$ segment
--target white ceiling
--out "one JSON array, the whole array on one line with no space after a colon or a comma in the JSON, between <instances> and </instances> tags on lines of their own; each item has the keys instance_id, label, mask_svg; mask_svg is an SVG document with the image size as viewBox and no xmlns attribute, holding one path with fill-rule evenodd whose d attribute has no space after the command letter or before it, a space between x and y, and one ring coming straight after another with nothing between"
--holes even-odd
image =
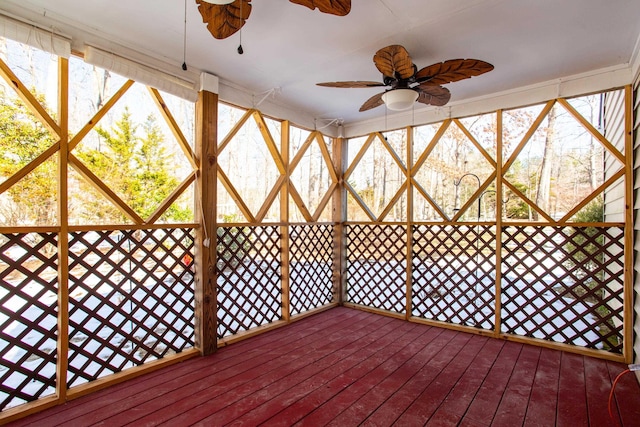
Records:
<instances>
[{"instance_id":1,"label":"white ceiling","mask_svg":"<svg viewBox=\"0 0 640 427\"><path fill-rule=\"evenodd\" d=\"M269 101L318 119L343 119L347 124L386 115L383 106L365 113L358 113L359 106L380 89L342 89L318 87L317 82L344 80L381 80L371 58L378 49L391 44L400 44L406 47L418 68L452 58L476 58L492 63L496 70L484 75L447 85L452 93L452 103L614 66L628 66L637 54L640 31L640 0L352 0L352 12L344 18L325 14L283 0L254 0L252 13L242 32L243 55L238 55L239 34L217 41L206 30L194 0L187 0L187 40L186 61L190 71L205 71L218 76L225 85L243 89L255 103L268 91L276 89ZM171 71L179 73L183 58L184 0L1 0L0 10L74 36L74 48L81 50L83 39L99 39L116 51L122 46L170 64ZM431 108L417 104L416 109Z\"/></svg>"}]
</instances>

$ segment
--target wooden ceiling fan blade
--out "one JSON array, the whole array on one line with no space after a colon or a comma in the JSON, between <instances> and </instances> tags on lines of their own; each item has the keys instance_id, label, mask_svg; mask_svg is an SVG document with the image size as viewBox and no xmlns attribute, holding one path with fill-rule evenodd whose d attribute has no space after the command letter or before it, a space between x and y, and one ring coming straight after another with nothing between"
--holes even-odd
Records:
<instances>
[{"instance_id":1,"label":"wooden ceiling fan blade","mask_svg":"<svg viewBox=\"0 0 640 427\"><path fill-rule=\"evenodd\" d=\"M249 0L235 0L231 3L226 5L217 5L206 2L202 0L195 0L198 5L198 9L202 17L203 22L207 24L207 28L214 38L219 39L225 39L240 30L249 17L252 7Z\"/></svg>"},{"instance_id":2,"label":"wooden ceiling fan blade","mask_svg":"<svg viewBox=\"0 0 640 427\"><path fill-rule=\"evenodd\" d=\"M382 97L386 92L382 92L375 95L370 98L360 107L359 111L362 112L375 108L384 104Z\"/></svg>"},{"instance_id":3,"label":"wooden ceiling fan blade","mask_svg":"<svg viewBox=\"0 0 640 427\"><path fill-rule=\"evenodd\" d=\"M351 7L351 0L290 0L290 2L308 7L309 9L314 10L316 7L320 12L340 16L344 16L350 13Z\"/></svg>"},{"instance_id":4,"label":"wooden ceiling fan blade","mask_svg":"<svg viewBox=\"0 0 640 427\"><path fill-rule=\"evenodd\" d=\"M429 105L440 106L446 105L449 101L451 97L451 93L448 89L438 85L424 83L420 85L413 88L419 93L417 101L418 102Z\"/></svg>"},{"instance_id":5,"label":"wooden ceiling fan blade","mask_svg":"<svg viewBox=\"0 0 640 427\"><path fill-rule=\"evenodd\" d=\"M413 76L415 72L415 68L408 52L402 45L391 45L377 51L373 58L374 63L379 71L385 76L397 79L407 79Z\"/></svg>"},{"instance_id":6,"label":"wooden ceiling fan blade","mask_svg":"<svg viewBox=\"0 0 640 427\"><path fill-rule=\"evenodd\" d=\"M416 81L421 82L428 82L435 85L440 85L466 79L486 73L494 69L493 65L481 60L473 59L454 59L431 65L420 70L416 74Z\"/></svg>"},{"instance_id":7,"label":"wooden ceiling fan blade","mask_svg":"<svg viewBox=\"0 0 640 427\"><path fill-rule=\"evenodd\" d=\"M317 83L318 86L328 87L345 88L359 88L380 87L386 85L383 83L371 81L341 81L339 82L329 82Z\"/></svg>"}]
</instances>

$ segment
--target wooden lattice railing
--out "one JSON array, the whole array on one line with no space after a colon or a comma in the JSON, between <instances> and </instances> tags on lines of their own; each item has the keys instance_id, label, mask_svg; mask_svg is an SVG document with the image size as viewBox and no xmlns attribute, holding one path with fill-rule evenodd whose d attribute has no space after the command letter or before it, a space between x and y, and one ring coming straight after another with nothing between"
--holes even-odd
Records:
<instances>
[{"instance_id":1,"label":"wooden lattice railing","mask_svg":"<svg viewBox=\"0 0 640 427\"><path fill-rule=\"evenodd\" d=\"M289 235L290 243L290 315L296 315L322 306L332 302L335 294L333 287L333 239L334 227L330 225L299 225L291 226Z\"/></svg>"},{"instance_id":2,"label":"wooden lattice railing","mask_svg":"<svg viewBox=\"0 0 640 427\"><path fill-rule=\"evenodd\" d=\"M282 298L281 293L281 242L280 230L278 226L248 227L227 226L218 228L217 261L218 259L217 296L218 338L222 338L281 319Z\"/></svg>"},{"instance_id":3,"label":"wooden lattice railing","mask_svg":"<svg viewBox=\"0 0 640 427\"><path fill-rule=\"evenodd\" d=\"M412 315L418 317L490 330L494 328L495 310L495 227L488 225L463 225L447 226L441 224L413 226L412 281Z\"/></svg>"},{"instance_id":4,"label":"wooden lattice railing","mask_svg":"<svg viewBox=\"0 0 640 427\"><path fill-rule=\"evenodd\" d=\"M0 410L50 395L55 394L57 355L56 351L57 329L57 300L58 286L57 263L57 234L53 233L27 233L5 234L0 236L0 334L0 383Z\"/></svg>"},{"instance_id":5,"label":"wooden lattice railing","mask_svg":"<svg viewBox=\"0 0 640 427\"><path fill-rule=\"evenodd\" d=\"M397 313L404 313L406 306L406 226L398 225L349 224L346 232L347 242L347 265L346 294L348 302Z\"/></svg>"},{"instance_id":6,"label":"wooden lattice railing","mask_svg":"<svg viewBox=\"0 0 640 427\"><path fill-rule=\"evenodd\" d=\"M532 338L622 354L623 348L624 296L624 228L620 226L502 226L502 245L497 248L495 225L480 224L426 224L413 226L411 264L411 317L484 330L493 333ZM347 302L400 314L404 310L406 237L404 225L357 225L347 226ZM496 273L497 249L501 250L500 276ZM496 289L501 303L496 316Z\"/></svg>"},{"instance_id":7,"label":"wooden lattice railing","mask_svg":"<svg viewBox=\"0 0 640 427\"><path fill-rule=\"evenodd\" d=\"M68 383L70 387L185 350L194 346L193 229L153 229L149 230L124 230L71 233L69 244L70 261L69 270L69 362Z\"/></svg>"},{"instance_id":8,"label":"wooden lattice railing","mask_svg":"<svg viewBox=\"0 0 640 427\"><path fill-rule=\"evenodd\" d=\"M502 328L503 332L618 353L622 352L624 244L624 229L620 227L538 227L511 226L503 227L502 312Z\"/></svg>"},{"instance_id":9,"label":"wooden lattice railing","mask_svg":"<svg viewBox=\"0 0 640 427\"><path fill-rule=\"evenodd\" d=\"M190 228L86 231L70 232L69 249L68 365L64 367L69 388L188 349L194 345L194 270L193 257L194 231ZM58 268L57 233L23 233L19 234L3 234L0 250L0 354L3 361L0 371L0 407L4 409L54 394L56 389L58 322Z\"/></svg>"}]
</instances>

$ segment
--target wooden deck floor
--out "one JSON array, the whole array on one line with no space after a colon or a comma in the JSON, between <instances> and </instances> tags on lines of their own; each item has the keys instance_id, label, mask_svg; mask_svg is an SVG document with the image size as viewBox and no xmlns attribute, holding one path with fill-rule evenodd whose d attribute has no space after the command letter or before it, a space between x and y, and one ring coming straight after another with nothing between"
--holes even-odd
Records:
<instances>
[{"instance_id":1,"label":"wooden deck floor","mask_svg":"<svg viewBox=\"0 0 640 427\"><path fill-rule=\"evenodd\" d=\"M21 420L12 425L67 425L143 426L163 424L173 426L193 425L342 426L366 425L431 426L593 426L640 426L640 388L633 375L624 375L616 388L614 412L619 418L614 422L608 416L607 403L612 381L627 366L567 353L416 324L346 308L335 308L257 337L220 349L215 355L190 360L117 385Z\"/></svg>"}]
</instances>

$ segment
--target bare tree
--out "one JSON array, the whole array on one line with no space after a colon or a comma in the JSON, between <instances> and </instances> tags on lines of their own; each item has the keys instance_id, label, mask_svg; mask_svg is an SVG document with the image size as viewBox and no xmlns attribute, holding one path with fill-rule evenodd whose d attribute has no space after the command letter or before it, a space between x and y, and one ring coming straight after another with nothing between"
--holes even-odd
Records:
<instances>
[{"instance_id":1,"label":"bare tree","mask_svg":"<svg viewBox=\"0 0 640 427\"><path fill-rule=\"evenodd\" d=\"M535 204L548 213L550 205L550 190L552 170L554 135L554 129L556 118L556 109L554 106L550 111L547 117L548 121L542 158L537 186L538 190L536 194ZM538 220L538 215L536 211L533 214L534 220Z\"/></svg>"}]
</instances>

